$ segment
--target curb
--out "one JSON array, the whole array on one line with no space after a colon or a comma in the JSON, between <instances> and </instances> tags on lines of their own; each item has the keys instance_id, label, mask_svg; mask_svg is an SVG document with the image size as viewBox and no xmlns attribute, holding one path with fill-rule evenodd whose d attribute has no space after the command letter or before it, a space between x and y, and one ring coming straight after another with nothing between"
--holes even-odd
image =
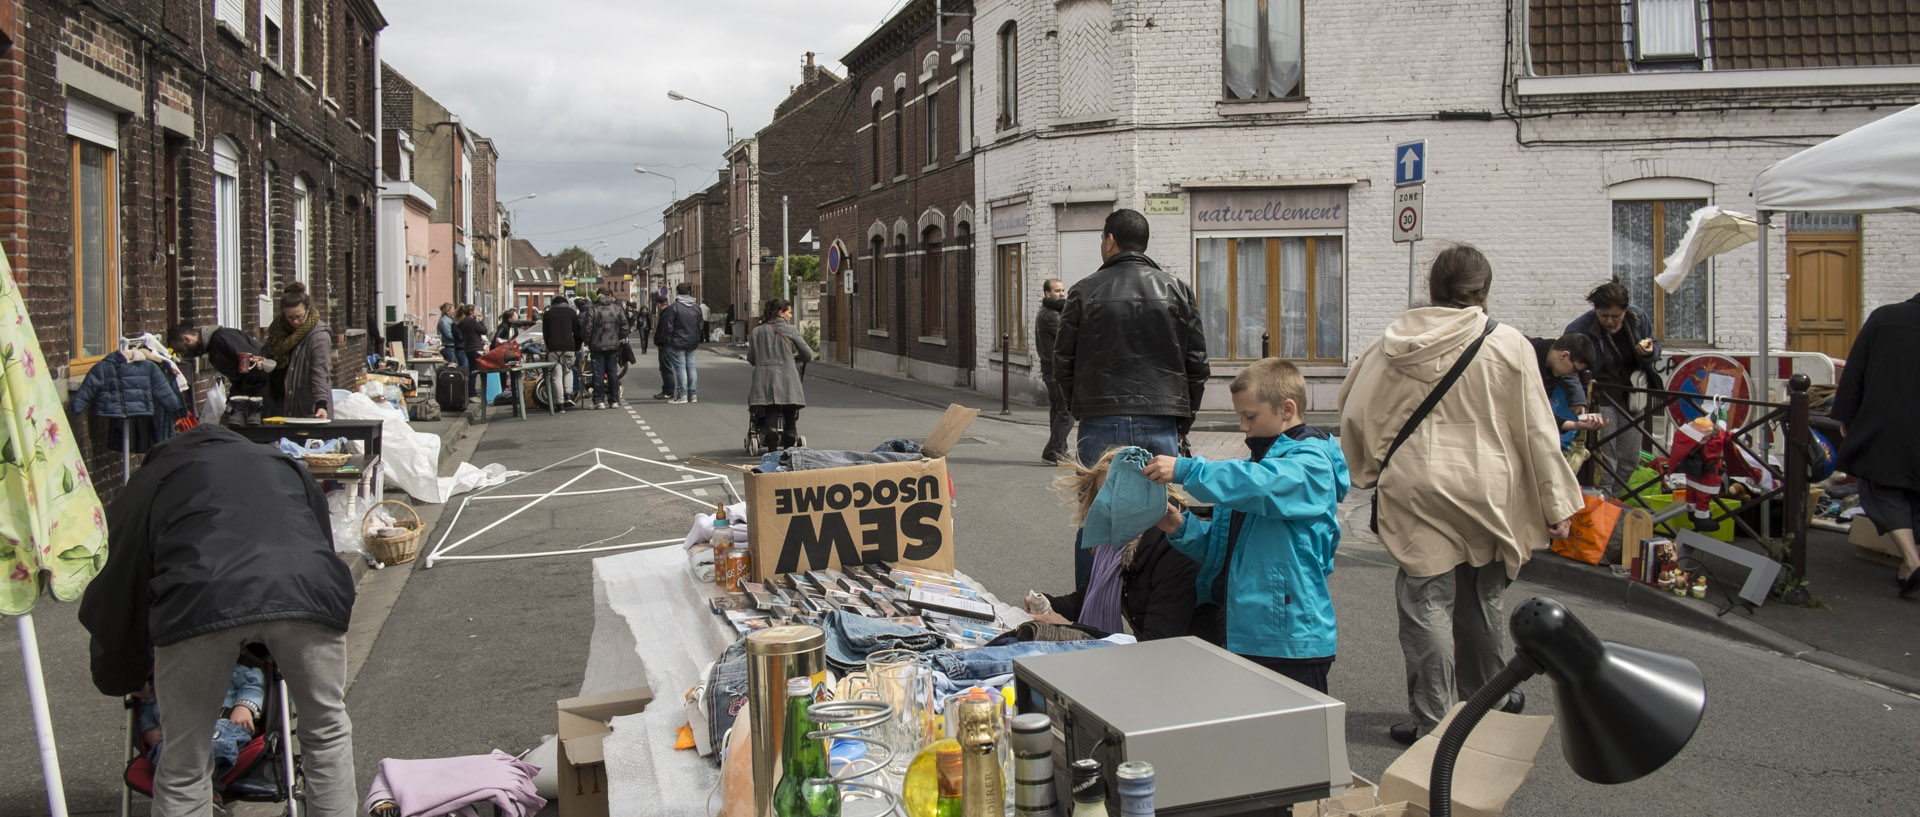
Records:
<instances>
[{"instance_id":1,"label":"curb","mask_svg":"<svg viewBox=\"0 0 1920 817\"><path fill-rule=\"evenodd\" d=\"M1906 693L1920 695L1920 679L1841 656L1782 634L1731 611L1722 616L1711 602L1676 596L1667 591L1611 574L1610 569L1574 562L1548 550L1538 550L1521 569L1519 579L1582 596L1590 600L1616 605L1641 615L1730 638Z\"/></svg>"}]
</instances>

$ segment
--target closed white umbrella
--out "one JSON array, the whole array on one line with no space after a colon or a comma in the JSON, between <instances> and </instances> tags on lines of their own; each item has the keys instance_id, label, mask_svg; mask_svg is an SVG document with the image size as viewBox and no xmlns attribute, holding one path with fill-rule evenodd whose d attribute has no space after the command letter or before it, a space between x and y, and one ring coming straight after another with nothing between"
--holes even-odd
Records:
<instances>
[{"instance_id":1,"label":"closed white umbrella","mask_svg":"<svg viewBox=\"0 0 1920 817\"><path fill-rule=\"evenodd\" d=\"M1759 228L1754 216L1710 205L1692 212L1687 230L1674 250L1664 261L1664 271L1655 277L1655 282L1669 293L1677 292L1694 267L1707 259L1756 241L1759 235Z\"/></svg>"}]
</instances>

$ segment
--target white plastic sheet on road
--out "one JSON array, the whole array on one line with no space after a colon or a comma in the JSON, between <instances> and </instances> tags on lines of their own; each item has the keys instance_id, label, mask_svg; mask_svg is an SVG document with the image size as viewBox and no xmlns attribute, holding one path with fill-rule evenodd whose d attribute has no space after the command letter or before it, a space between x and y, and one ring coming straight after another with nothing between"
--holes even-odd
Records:
<instances>
[{"instance_id":1,"label":"white plastic sheet on road","mask_svg":"<svg viewBox=\"0 0 1920 817\"><path fill-rule=\"evenodd\" d=\"M382 463L388 480L421 503L439 504L460 493L500 484L510 475L503 465L493 464L480 468L466 462L460 463L452 477L438 477L441 441L438 436L412 430L403 409L382 407L363 394L335 389L333 393L334 416L343 419L378 420L382 422Z\"/></svg>"}]
</instances>

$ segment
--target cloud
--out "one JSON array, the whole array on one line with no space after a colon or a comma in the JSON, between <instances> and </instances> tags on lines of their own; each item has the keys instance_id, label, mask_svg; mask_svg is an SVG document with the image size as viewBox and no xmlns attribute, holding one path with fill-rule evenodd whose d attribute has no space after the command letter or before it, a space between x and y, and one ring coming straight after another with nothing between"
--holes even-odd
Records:
<instances>
[{"instance_id":1,"label":"cloud","mask_svg":"<svg viewBox=\"0 0 1920 817\"><path fill-rule=\"evenodd\" d=\"M381 58L481 134L493 140L500 155L498 195L502 201L535 192L538 198L513 204L515 231L549 254L570 245L606 240L601 260L633 255L659 233L660 212L670 201L714 182L723 163L727 123L720 113L692 103L668 100L668 88L727 110L736 138L745 138L767 124L774 108L799 79L805 52L814 51L817 62L844 76L839 60L906 0L709 0L546 0L532 4L502 0L381 0L390 26L380 34ZM661 175L635 175L635 163Z\"/></svg>"}]
</instances>

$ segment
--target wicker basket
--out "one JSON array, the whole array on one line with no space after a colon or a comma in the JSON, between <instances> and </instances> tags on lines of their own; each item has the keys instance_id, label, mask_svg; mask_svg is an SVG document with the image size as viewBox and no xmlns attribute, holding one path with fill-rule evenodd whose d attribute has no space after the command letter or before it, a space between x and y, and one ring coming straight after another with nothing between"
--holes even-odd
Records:
<instances>
[{"instance_id":1,"label":"wicker basket","mask_svg":"<svg viewBox=\"0 0 1920 817\"><path fill-rule=\"evenodd\" d=\"M303 455L305 461L309 470L336 470L345 465L351 457L351 453L316 453L310 452Z\"/></svg>"},{"instance_id":2,"label":"wicker basket","mask_svg":"<svg viewBox=\"0 0 1920 817\"><path fill-rule=\"evenodd\" d=\"M388 500L377 503L369 508L362 521L363 540L369 553L378 561L387 565L395 565L410 562L415 558L422 525L416 511L408 504L393 500ZM396 524L404 532L393 536L377 536L367 530L374 511L383 506L395 506L404 511L408 519L396 519Z\"/></svg>"}]
</instances>

